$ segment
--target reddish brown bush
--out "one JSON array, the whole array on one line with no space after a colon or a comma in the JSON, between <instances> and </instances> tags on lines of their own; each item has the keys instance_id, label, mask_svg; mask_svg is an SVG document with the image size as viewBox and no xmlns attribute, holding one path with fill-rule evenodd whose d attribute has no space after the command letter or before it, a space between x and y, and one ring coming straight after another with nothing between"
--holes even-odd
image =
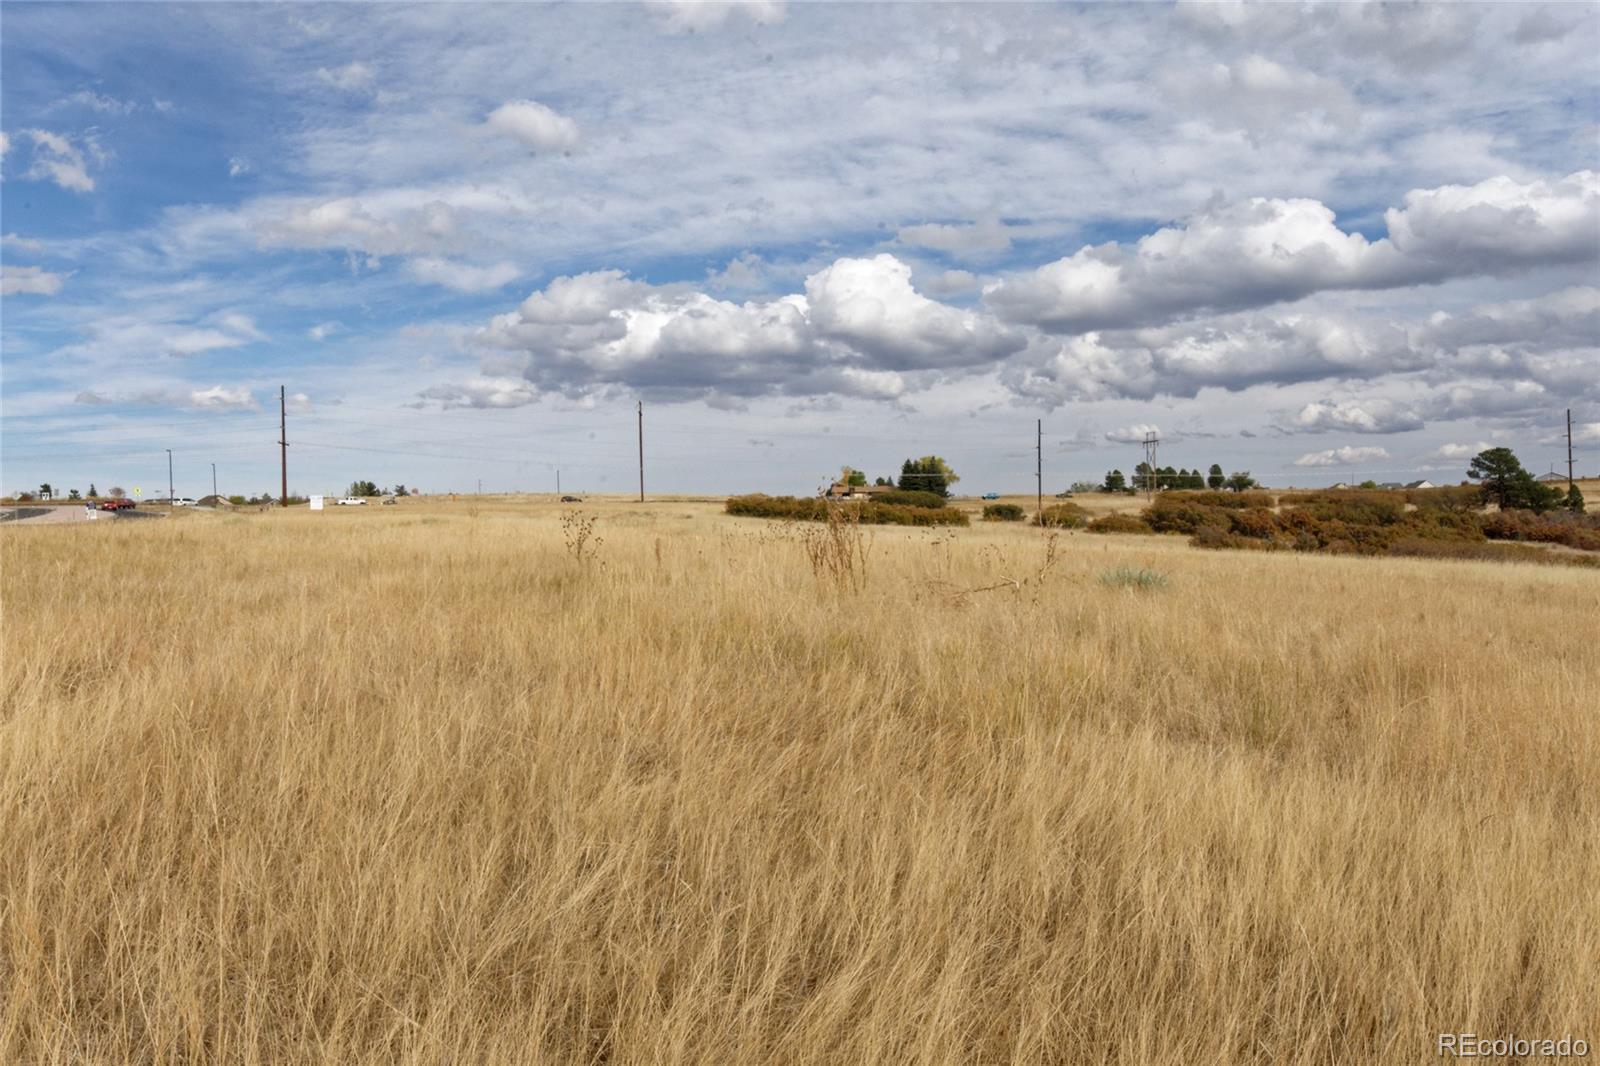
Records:
<instances>
[{"instance_id":1,"label":"reddish brown bush","mask_svg":"<svg viewBox=\"0 0 1600 1066\"><path fill-rule=\"evenodd\" d=\"M1482 488L1472 485L1461 485L1409 490L1405 494L1407 502L1423 511L1462 512L1479 512L1484 505Z\"/></svg>"},{"instance_id":2,"label":"reddish brown bush","mask_svg":"<svg viewBox=\"0 0 1600 1066\"><path fill-rule=\"evenodd\" d=\"M1600 551L1600 516L1565 513L1536 514L1530 511L1510 510L1485 515L1482 520L1483 533L1491 540L1523 541L1558 544L1585 551Z\"/></svg>"},{"instance_id":3,"label":"reddish brown bush","mask_svg":"<svg viewBox=\"0 0 1600 1066\"><path fill-rule=\"evenodd\" d=\"M1215 549L1273 550L1289 547L1288 543L1275 540L1243 536L1229 531L1225 528L1210 525L1200 527L1190 539L1191 545L1202 548Z\"/></svg>"},{"instance_id":4,"label":"reddish brown bush","mask_svg":"<svg viewBox=\"0 0 1600 1066\"><path fill-rule=\"evenodd\" d=\"M1201 528L1208 526L1227 531L1230 524L1227 509L1204 505L1178 494L1163 494L1143 513L1144 520L1155 532L1194 534Z\"/></svg>"},{"instance_id":5,"label":"reddish brown bush","mask_svg":"<svg viewBox=\"0 0 1600 1066\"><path fill-rule=\"evenodd\" d=\"M1125 514L1111 514L1092 520L1087 527L1090 532L1101 533L1117 533L1150 534L1154 532L1145 521L1137 516Z\"/></svg>"},{"instance_id":6,"label":"reddish brown bush","mask_svg":"<svg viewBox=\"0 0 1600 1066\"><path fill-rule=\"evenodd\" d=\"M1387 553L1393 556L1444 559L1526 562L1547 565L1574 565L1600 568L1600 556L1583 555L1555 552L1530 544L1494 542L1469 543L1409 538L1397 542Z\"/></svg>"},{"instance_id":7,"label":"reddish brown bush","mask_svg":"<svg viewBox=\"0 0 1600 1066\"><path fill-rule=\"evenodd\" d=\"M1229 516L1231 531L1240 535L1265 539L1273 539L1280 530L1277 517L1272 511L1260 508L1233 511Z\"/></svg>"},{"instance_id":8,"label":"reddish brown bush","mask_svg":"<svg viewBox=\"0 0 1600 1066\"><path fill-rule=\"evenodd\" d=\"M1238 493L1218 491L1171 490L1163 493L1158 499L1163 500L1172 500L1209 507L1218 507L1227 509L1270 508L1274 503L1273 497L1270 493L1259 491L1247 491Z\"/></svg>"},{"instance_id":9,"label":"reddish brown bush","mask_svg":"<svg viewBox=\"0 0 1600 1066\"><path fill-rule=\"evenodd\" d=\"M1406 513L1404 499L1394 494L1376 493L1352 493L1295 504L1293 509L1327 521L1338 521L1361 525L1383 526L1399 523Z\"/></svg>"}]
</instances>

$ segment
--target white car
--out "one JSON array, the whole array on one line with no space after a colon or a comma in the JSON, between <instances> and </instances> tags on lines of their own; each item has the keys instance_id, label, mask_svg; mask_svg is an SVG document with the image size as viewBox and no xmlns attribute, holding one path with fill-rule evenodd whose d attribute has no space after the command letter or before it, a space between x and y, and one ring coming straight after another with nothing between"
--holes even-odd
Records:
<instances>
[{"instance_id":1,"label":"white car","mask_svg":"<svg viewBox=\"0 0 1600 1066\"><path fill-rule=\"evenodd\" d=\"M340 499L337 503L341 506L358 506L365 505L366 501L364 498L348 496Z\"/></svg>"},{"instance_id":2,"label":"white car","mask_svg":"<svg viewBox=\"0 0 1600 1066\"><path fill-rule=\"evenodd\" d=\"M196 506L196 501L192 498L183 497L185 498L175 498L171 500L171 505L175 507L179 507Z\"/></svg>"}]
</instances>

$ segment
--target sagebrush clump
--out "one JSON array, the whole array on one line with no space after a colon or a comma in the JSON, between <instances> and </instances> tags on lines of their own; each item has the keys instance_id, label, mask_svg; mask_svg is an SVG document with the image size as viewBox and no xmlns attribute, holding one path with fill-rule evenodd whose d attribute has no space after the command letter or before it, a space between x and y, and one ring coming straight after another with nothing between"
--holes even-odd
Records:
<instances>
[{"instance_id":1,"label":"sagebrush clump","mask_svg":"<svg viewBox=\"0 0 1600 1066\"><path fill-rule=\"evenodd\" d=\"M1090 516L1086 510L1077 504L1068 502L1051 505L1044 508L1036 520L1036 524L1047 527L1071 529L1081 528L1088 524Z\"/></svg>"},{"instance_id":2,"label":"sagebrush clump","mask_svg":"<svg viewBox=\"0 0 1600 1066\"><path fill-rule=\"evenodd\" d=\"M768 496L759 494L729 497L724 510L731 515L811 521L827 521L832 509L849 508L857 521L864 524L919 526L966 526L970 524L969 515L959 509L947 507L932 508L881 503L876 500L835 502L816 497Z\"/></svg>"},{"instance_id":3,"label":"sagebrush clump","mask_svg":"<svg viewBox=\"0 0 1600 1066\"><path fill-rule=\"evenodd\" d=\"M985 521L1000 521L1011 522L1024 520L1025 514L1024 508L1016 504L1002 503L984 505L982 516Z\"/></svg>"},{"instance_id":4,"label":"sagebrush clump","mask_svg":"<svg viewBox=\"0 0 1600 1066\"><path fill-rule=\"evenodd\" d=\"M1144 520L1138 516L1125 514L1110 514L1092 520L1086 528L1093 533L1117 533L1150 534L1154 532Z\"/></svg>"}]
</instances>

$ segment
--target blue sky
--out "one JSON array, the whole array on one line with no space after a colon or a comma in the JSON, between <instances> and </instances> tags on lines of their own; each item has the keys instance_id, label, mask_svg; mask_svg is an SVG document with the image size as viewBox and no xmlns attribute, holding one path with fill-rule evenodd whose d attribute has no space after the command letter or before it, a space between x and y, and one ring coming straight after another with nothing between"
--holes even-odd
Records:
<instances>
[{"instance_id":1,"label":"blue sky","mask_svg":"<svg viewBox=\"0 0 1600 1066\"><path fill-rule=\"evenodd\" d=\"M410 5L5 5L0 8L0 260L6 273L0 334L0 488L164 485L171 447L182 494L208 492L213 461L225 491L256 493L277 486L277 388L290 394L291 488L333 491L357 477L434 489L548 489L626 490L634 479L634 403L646 402L650 487L660 491L811 491L843 463L891 474L906 455L945 454L973 492L1029 487L1033 419L1044 418L1052 485L1133 466L1144 429L1158 428L1171 463L1249 469L1276 485L1459 476L1479 446L1507 443L1539 470L1557 458L1564 409L1575 409L1583 466L1600 469L1600 191L1596 97L1600 18L1593 6L895 6L810 4Z\"/></svg>"}]
</instances>

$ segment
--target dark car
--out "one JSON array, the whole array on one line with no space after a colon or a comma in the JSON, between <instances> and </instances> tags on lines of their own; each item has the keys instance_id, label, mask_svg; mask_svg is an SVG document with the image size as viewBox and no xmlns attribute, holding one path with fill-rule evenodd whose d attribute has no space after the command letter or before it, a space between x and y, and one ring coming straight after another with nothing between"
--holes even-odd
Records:
<instances>
[{"instance_id":1,"label":"dark car","mask_svg":"<svg viewBox=\"0 0 1600 1066\"><path fill-rule=\"evenodd\" d=\"M135 508L136 504L134 500L123 498L118 499L111 499L103 501L100 505L100 510L105 511L117 511Z\"/></svg>"},{"instance_id":2,"label":"dark car","mask_svg":"<svg viewBox=\"0 0 1600 1066\"><path fill-rule=\"evenodd\" d=\"M565 495L561 497L560 502L567 503L582 502L582 498L569 495Z\"/></svg>"}]
</instances>

